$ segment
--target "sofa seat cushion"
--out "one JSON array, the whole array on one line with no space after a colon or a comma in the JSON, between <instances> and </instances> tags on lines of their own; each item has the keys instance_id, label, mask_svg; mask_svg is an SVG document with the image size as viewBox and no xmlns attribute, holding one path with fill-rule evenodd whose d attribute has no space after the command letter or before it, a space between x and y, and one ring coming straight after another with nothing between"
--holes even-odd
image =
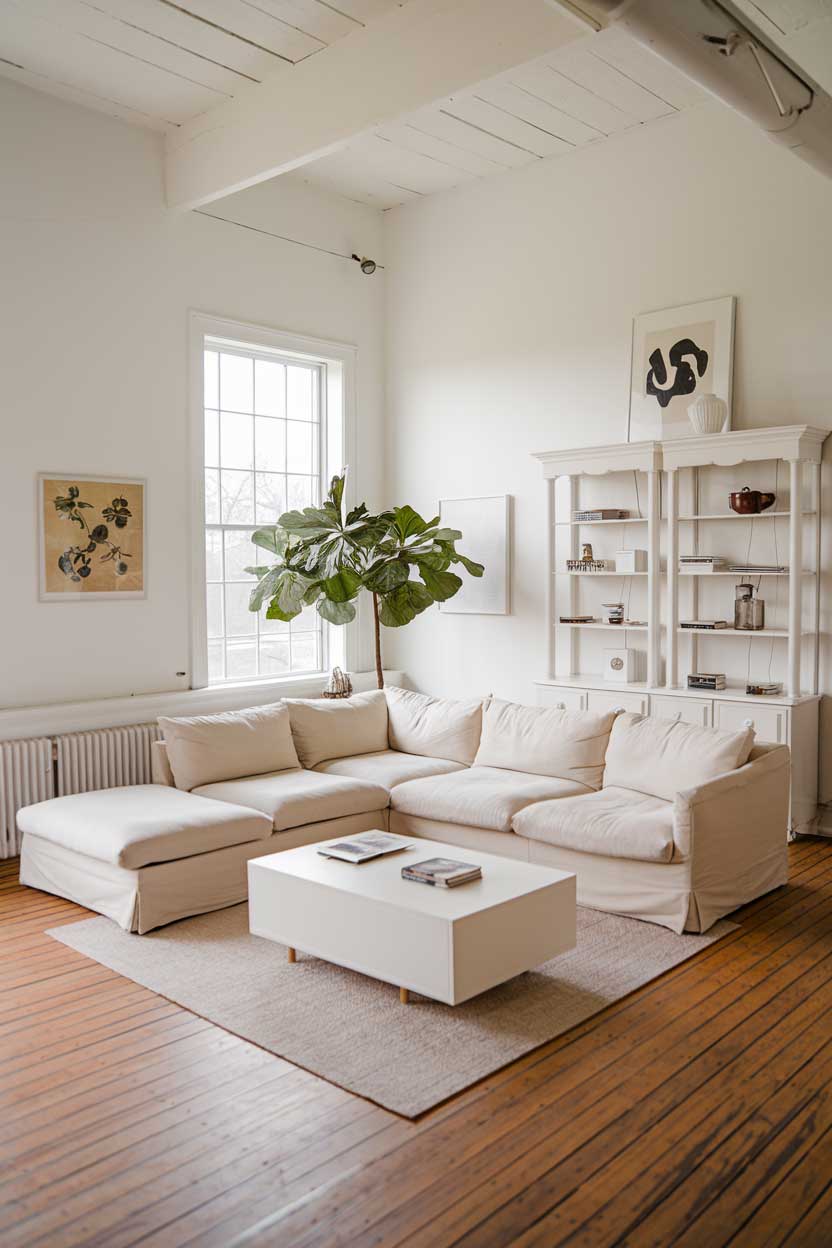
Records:
<instances>
[{"instance_id":1,"label":"sofa seat cushion","mask_svg":"<svg viewBox=\"0 0 832 1248\"><path fill-rule=\"evenodd\" d=\"M268 816L275 830L282 831L310 823L386 809L390 798L387 789L380 785L344 776L328 775L301 769L291 769L264 775L251 776L204 786L197 791L200 796L251 808Z\"/></svg>"},{"instance_id":2,"label":"sofa seat cushion","mask_svg":"<svg viewBox=\"0 0 832 1248\"><path fill-rule=\"evenodd\" d=\"M608 787L582 796L540 803L520 811L513 820L513 828L518 835L558 847L597 855L648 862L669 863L674 853L673 820L673 803L623 788Z\"/></svg>"},{"instance_id":3,"label":"sofa seat cushion","mask_svg":"<svg viewBox=\"0 0 832 1248\"><path fill-rule=\"evenodd\" d=\"M256 810L224 802L212 801L171 787L151 784L116 788L54 798L19 810L17 819L20 830L102 862L133 869L268 838L273 830L269 819Z\"/></svg>"},{"instance_id":4,"label":"sofa seat cushion","mask_svg":"<svg viewBox=\"0 0 832 1248\"><path fill-rule=\"evenodd\" d=\"M619 715L613 724L607 748L603 787L625 788L670 801L680 792L696 787L745 765L754 743L753 727L734 732L699 726L685 722L627 713Z\"/></svg>"},{"instance_id":5,"label":"sofa seat cushion","mask_svg":"<svg viewBox=\"0 0 832 1248\"><path fill-rule=\"evenodd\" d=\"M372 782L384 786L388 791L400 784L415 779L446 774L464 769L462 764L452 761L414 755L394 750L386 750L373 753L327 761L318 765L314 770L329 775L339 775Z\"/></svg>"},{"instance_id":6,"label":"sofa seat cushion","mask_svg":"<svg viewBox=\"0 0 832 1248\"><path fill-rule=\"evenodd\" d=\"M313 768L318 764L327 760L384 750L388 748L388 723L387 702L383 690L373 690L341 699L287 699L293 739L301 764L307 768Z\"/></svg>"},{"instance_id":7,"label":"sofa seat cushion","mask_svg":"<svg viewBox=\"0 0 832 1248\"><path fill-rule=\"evenodd\" d=\"M391 808L402 813L448 823L454 823L510 833L513 816L532 803L564 798L590 792L586 787L576 782L552 777L544 777L498 768L476 766L450 775L413 780L394 788L391 797Z\"/></svg>"},{"instance_id":8,"label":"sofa seat cushion","mask_svg":"<svg viewBox=\"0 0 832 1248\"><path fill-rule=\"evenodd\" d=\"M454 761L469 766L473 763L479 745L482 725L482 702L438 698L393 686L385 688L389 720L389 747L401 752Z\"/></svg>"},{"instance_id":9,"label":"sofa seat cushion","mask_svg":"<svg viewBox=\"0 0 832 1248\"><path fill-rule=\"evenodd\" d=\"M600 789L603 780L605 754L615 713L577 712L553 708L531 707L493 699L484 708L482 734L475 764L573 780L592 789Z\"/></svg>"}]
</instances>

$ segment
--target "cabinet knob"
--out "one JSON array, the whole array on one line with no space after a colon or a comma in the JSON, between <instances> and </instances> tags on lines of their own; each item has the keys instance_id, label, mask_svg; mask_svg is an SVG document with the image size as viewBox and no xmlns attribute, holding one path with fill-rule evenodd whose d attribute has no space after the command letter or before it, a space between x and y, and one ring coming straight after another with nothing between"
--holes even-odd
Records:
<instances>
[{"instance_id":1,"label":"cabinet knob","mask_svg":"<svg viewBox=\"0 0 832 1248\"><path fill-rule=\"evenodd\" d=\"M619 705L612 708L613 713L617 715L625 713L625 708Z\"/></svg>"},{"instance_id":2,"label":"cabinet knob","mask_svg":"<svg viewBox=\"0 0 832 1248\"><path fill-rule=\"evenodd\" d=\"M750 728L754 726L754 722L751 718L747 718L743 720L743 727Z\"/></svg>"}]
</instances>

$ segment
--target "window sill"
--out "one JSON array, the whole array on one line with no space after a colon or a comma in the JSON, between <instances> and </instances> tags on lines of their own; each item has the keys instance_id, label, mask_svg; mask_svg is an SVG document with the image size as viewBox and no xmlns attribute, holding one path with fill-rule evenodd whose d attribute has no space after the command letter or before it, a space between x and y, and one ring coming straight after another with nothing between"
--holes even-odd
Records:
<instances>
[{"instance_id":1,"label":"window sill","mask_svg":"<svg viewBox=\"0 0 832 1248\"><path fill-rule=\"evenodd\" d=\"M153 722L158 716L182 716L212 713L263 704L285 697L316 697L321 691L328 677L323 674L223 684L195 690L178 690L106 699L15 708L0 711L0 741ZM352 673L354 689L359 692L376 688L376 672ZM385 671L385 681L390 684L403 683L404 673L397 670Z\"/></svg>"}]
</instances>

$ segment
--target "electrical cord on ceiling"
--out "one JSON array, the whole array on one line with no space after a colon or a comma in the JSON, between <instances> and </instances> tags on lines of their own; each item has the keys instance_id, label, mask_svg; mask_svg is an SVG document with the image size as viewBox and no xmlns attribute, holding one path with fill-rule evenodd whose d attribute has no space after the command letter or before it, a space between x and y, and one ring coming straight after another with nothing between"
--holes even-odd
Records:
<instances>
[{"instance_id":1,"label":"electrical cord on ceiling","mask_svg":"<svg viewBox=\"0 0 832 1248\"><path fill-rule=\"evenodd\" d=\"M286 236L261 228L220 216L201 209L193 209L196 214L250 231L329 255L358 263L364 275L370 275L378 269L384 269L384 266L367 257L361 257L354 253L350 254L333 250Z\"/></svg>"}]
</instances>

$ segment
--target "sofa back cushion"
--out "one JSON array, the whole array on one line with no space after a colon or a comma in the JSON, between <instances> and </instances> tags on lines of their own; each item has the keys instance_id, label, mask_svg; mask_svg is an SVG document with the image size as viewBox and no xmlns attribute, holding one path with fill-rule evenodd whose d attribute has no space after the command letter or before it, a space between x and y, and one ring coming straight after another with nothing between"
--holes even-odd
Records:
<instances>
[{"instance_id":1,"label":"sofa back cushion","mask_svg":"<svg viewBox=\"0 0 832 1248\"><path fill-rule=\"evenodd\" d=\"M177 789L189 790L208 783L299 767L298 757L292 740L289 713L285 703L279 702L238 711L210 715L176 718L159 718L158 722L163 734L168 760Z\"/></svg>"},{"instance_id":2,"label":"sofa back cushion","mask_svg":"<svg viewBox=\"0 0 832 1248\"><path fill-rule=\"evenodd\" d=\"M474 764L572 780L596 790L601 788L604 771L605 753L615 713L574 712L560 709L530 707L494 699L484 709L482 738Z\"/></svg>"},{"instance_id":3,"label":"sofa back cushion","mask_svg":"<svg viewBox=\"0 0 832 1248\"><path fill-rule=\"evenodd\" d=\"M302 765L308 769L328 760L386 750L388 746L388 727L387 704L383 690L354 694L346 699L288 699L287 703L295 746Z\"/></svg>"},{"instance_id":4,"label":"sofa back cushion","mask_svg":"<svg viewBox=\"0 0 832 1248\"><path fill-rule=\"evenodd\" d=\"M384 691L387 701L389 720L389 745L392 749L411 754L448 760L471 766L480 742L482 722L482 701L462 701L437 698L396 687L387 687Z\"/></svg>"},{"instance_id":5,"label":"sofa back cushion","mask_svg":"<svg viewBox=\"0 0 832 1248\"><path fill-rule=\"evenodd\" d=\"M672 721L629 713L617 716L610 735L603 783L605 787L617 786L672 801L677 793L697 786L744 765L748 760L754 741L753 727L734 732L701 727L681 721Z\"/></svg>"}]
</instances>

